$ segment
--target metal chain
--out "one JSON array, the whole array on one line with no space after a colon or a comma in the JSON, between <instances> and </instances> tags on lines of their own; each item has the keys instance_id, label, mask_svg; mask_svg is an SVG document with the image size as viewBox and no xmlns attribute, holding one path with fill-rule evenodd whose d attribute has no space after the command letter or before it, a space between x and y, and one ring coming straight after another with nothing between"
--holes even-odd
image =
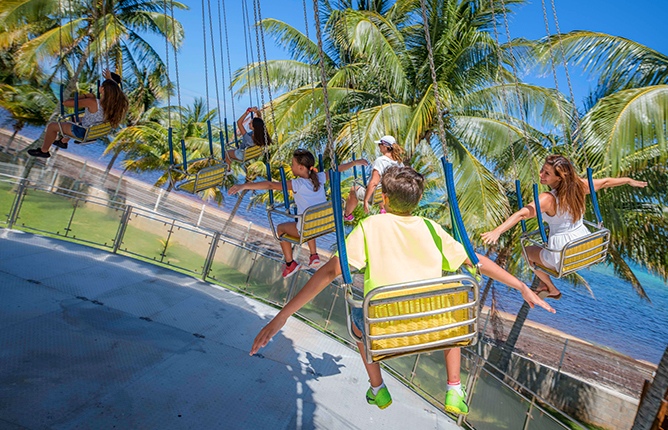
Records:
<instances>
[{"instance_id":1,"label":"metal chain","mask_svg":"<svg viewBox=\"0 0 668 430\"><path fill-rule=\"evenodd\" d=\"M262 63L260 45L260 36L259 31L260 21L258 9L258 4L259 0L253 0L254 16L255 23L254 25L255 29L257 56L257 65L256 69L259 68L259 85L261 105L261 109L264 109L265 102L264 93L264 86L262 71ZM265 142L269 141L268 140L268 136L267 123L265 120L264 132L265 138ZM267 145L264 146L265 153L267 153Z\"/></svg>"},{"instance_id":2,"label":"metal chain","mask_svg":"<svg viewBox=\"0 0 668 430\"><path fill-rule=\"evenodd\" d=\"M510 33L505 1L506 0L501 0L504 21L504 25L508 46L513 77L514 77L514 87L521 119L522 123L522 127L524 134L524 139L528 150L529 143L528 130L526 129L527 125L527 120L525 111L523 107L522 98L519 86L519 81L515 58L512 46L512 41Z\"/></svg>"},{"instance_id":3,"label":"metal chain","mask_svg":"<svg viewBox=\"0 0 668 430\"><path fill-rule=\"evenodd\" d=\"M172 24L172 31L173 41L172 45L174 54L177 95L177 100L179 109L182 109L181 95L180 88L180 82L178 60L177 50L176 45L176 28L174 14L174 7L172 1L170 0L170 9ZM182 115L180 110L179 113L179 124L182 125ZM185 138L184 133L183 127L181 126L181 133L181 138Z\"/></svg>"},{"instance_id":4,"label":"metal chain","mask_svg":"<svg viewBox=\"0 0 668 430\"><path fill-rule=\"evenodd\" d=\"M269 101L269 106L275 133L277 132L276 122L274 110L273 100L269 75L267 59L265 45L264 32L261 23L262 23L261 6L260 0L257 0L257 6L258 22L259 32L261 39L262 52L263 62L260 58L259 52L258 57L260 60L260 65L264 64L265 73L267 86L267 90ZM267 133L267 127L265 127L265 133Z\"/></svg>"},{"instance_id":5,"label":"metal chain","mask_svg":"<svg viewBox=\"0 0 668 430\"><path fill-rule=\"evenodd\" d=\"M223 55L223 33L222 29L224 28L225 34L225 43L228 43L227 25L226 18L226 13L223 0L218 0L217 4L218 8L218 17L220 45L221 67L221 76L223 87L223 107L224 113L223 117L227 120L227 106L225 86L225 71ZM226 52L227 53L228 65L230 61L229 46L228 44ZM231 96L232 106L232 111L234 116L234 98L235 97ZM225 23L223 24L221 21L221 15L223 15ZM229 75L231 80L231 69ZM222 12L221 9L221 3L223 3L222 6Z\"/></svg>"},{"instance_id":6,"label":"metal chain","mask_svg":"<svg viewBox=\"0 0 668 430\"><path fill-rule=\"evenodd\" d=\"M169 62L169 38L167 29L165 29L165 41L166 63L167 79L167 83L169 90L167 91L168 105L167 103L168 121L168 127L170 128L172 127L171 122L171 84ZM163 0L163 6L166 20L168 18L167 0Z\"/></svg>"},{"instance_id":7,"label":"metal chain","mask_svg":"<svg viewBox=\"0 0 668 430\"><path fill-rule=\"evenodd\" d=\"M209 97L208 69L207 54L207 50L206 35L207 37L206 28L206 19L205 15L206 11L204 0L201 1L202 9L202 19L203 41L203 53L205 77L205 82L206 104L207 112L210 112Z\"/></svg>"},{"instance_id":8,"label":"metal chain","mask_svg":"<svg viewBox=\"0 0 668 430\"><path fill-rule=\"evenodd\" d=\"M318 0L313 0L316 33L319 57L319 61L325 114L327 137L327 142L325 151L330 158L331 166L336 166L336 161L333 137L333 133L331 121L331 115L329 109L329 104L327 88L327 81L324 60L324 54L322 40L321 26L319 16Z\"/></svg>"},{"instance_id":9,"label":"metal chain","mask_svg":"<svg viewBox=\"0 0 668 430\"><path fill-rule=\"evenodd\" d=\"M107 31L107 25L106 4L106 0L102 0L102 12L103 16L104 34L104 48L106 52L105 59L106 69L110 71L109 62L109 45ZM121 72L122 71L118 71L120 76Z\"/></svg>"},{"instance_id":10,"label":"metal chain","mask_svg":"<svg viewBox=\"0 0 668 430\"><path fill-rule=\"evenodd\" d=\"M574 135L573 143L575 144L575 140L580 140L582 148L584 144L581 140L581 121L576 104L573 88L568 67L566 60L566 57L561 38L561 33L557 16L556 8L554 0L551 0L551 5L553 16L555 23L555 27L558 37L559 45L562 56L562 60L567 81L570 96L574 109L574 114L576 122L576 128ZM588 153L583 147L583 151L586 165L589 166Z\"/></svg>"},{"instance_id":11,"label":"metal chain","mask_svg":"<svg viewBox=\"0 0 668 430\"><path fill-rule=\"evenodd\" d=\"M554 58L552 54L551 50L549 50L551 73L552 71L553 79L555 84L555 88L558 94L560 94L559 84ZM550 34L549 25L549 21L545 4L545 0L541 0L543 17L545 26L546 34L549 38ZM560 108L559 110L560 114L560 118L562 123L562 127L564 135L570 135L570 127ZM551 148L554 148L554 143L551 143Z\"/></svg>"},{"instance_id":12,"label":"metal chain","mask_svg":"<svg viewBox=\"0 0 668 430\"><path fill-rule=\"evenodd\" d=\"M497 55L497 62L498 60L497 70L501 70L501 63L502 55L500 45L496 14L494 9L494 0L490 0L490 7L492 15L494 34L496 44L495 48ZM511 141L511 135L512 131L508 127L508 140L510 145L513 162L513 170L515 178L519 178L515 151L514 150L514 142ZM511 116L510 110L506 94L505 81L502 96L503 112L508 121ZM516 75L513 79L517 80ZM501 81L497 78L497 82Z\"/></svg>"},{"instance_id":13,"label":"metal chain","mask_svg":"<svg viewBox=\"0 0 668 430\"><path fill-rule=\"evenodd\" d=\"M252 94L252 87L254 87L250 85L250 80L253 79L256 94L255 95L259 101L258 86L258 77L254 72L251 77L250 73L251 63L254 62L255 57L254 56L252 40L252 33L250 30L251 25L249 16L248 7L246 3L246 0L242 0L242 9L244 12L244 37L248 36L248 43L246 46L246 56L248 80L249 98L250 106L254 105ZM249 57L249 51L250 53L250 60Z\"/></svg>"},{"instance_id":14,"label":"metal chain","mask_svg":"<svg viewBox=\"0 0 668 430\"><path fill-rule=\"evenodd\" d=\"M221 116L220 101L217 69L214 36L214 31L213 27L212 18L211 5L210 0L207 0L209 23L209 32L211 39L211 45L214 79L216 99L217 113L219 126L222 130ZM222 45L221 50L222 52Z\"/></svg>"},{"instance_id":15,"label":"metal chain","mask_svg":"<svg viewBox=\"0 0 668 430\"><path fill-rule=\"evenodd\" d=\"M426 43L428 52L428 57L434 94L440 138L445 159L448 161L448 153L446 139L445 128L443 120L441 107L434 61L428 21L427 20L427 16L425 0L420 0Z\"/></svg>"}]
</instances>

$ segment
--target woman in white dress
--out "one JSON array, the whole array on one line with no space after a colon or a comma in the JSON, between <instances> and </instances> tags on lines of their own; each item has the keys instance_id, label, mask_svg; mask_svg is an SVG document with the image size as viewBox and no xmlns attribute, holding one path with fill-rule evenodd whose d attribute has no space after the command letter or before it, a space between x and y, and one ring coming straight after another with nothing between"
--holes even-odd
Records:
<instances>
[{"instance_id":1,"label":"woman in white dress","mask_svg":"<svg viewBox=\"0 0 668 430\"><path fill-rule=\"evenodd\" d=\"M585 236L590 233L583 223L583 217L585 210L585 197L590 191L587 179L579 177L570 161L561 155L549 155L540 171L540 183L549 186L551 191L539 194L539 200L543 219L549 226L548 248L556 250L560 250L572 240ZM514 226L519 222L536 216L535 203L532 202L512 215L494 230L482 234L481 237L486 244L492 244L497 242L500 235ZM552 252L537 246L531 246L526 249L529 262L532 266L537 263L543 266L554 268L559 264L560 253ZM630 185L634 187L645 187L648 183L624 177L597 179L593 180L595 191L605 188L610 188L623 185ZM555 299L561 298L561 293L556 287L547 273L536 271L536 275L540 278L541 284L536 291L543 296Z\"/></svg>"}]
</instances>

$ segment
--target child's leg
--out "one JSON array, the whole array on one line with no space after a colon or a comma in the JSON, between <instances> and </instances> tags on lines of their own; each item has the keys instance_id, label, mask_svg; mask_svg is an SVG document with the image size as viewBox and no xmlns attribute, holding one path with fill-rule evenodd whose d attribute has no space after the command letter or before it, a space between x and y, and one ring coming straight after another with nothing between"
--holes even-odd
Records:
<instances>
[{"instance_id":1,"label":"child's leg","mask_svg":"<svg viewBox=\"0 0 668 430\"><path fill-rule=\"evenodd\" d=\"M52 122L47 125L45 133L44 142L41 148L42 152L48 152L53 143L56 139L60 129L58 123ZM71 125L68 123L64 123L62 124L64 132L71 132Z\"/></svg>"},{"instance_id":2,"label":"child's leg","mask_svg":"<svg viewBox=\"0 0 668 430\"><path fill-rule=\"evenodd\" d=\"M372 387L378 387L383 384L383 380L379 363L374 363L370 364L366 362L365 351L365 347L363 343L357 342L358 349L360 353L366 370L369 377L369 382ZM354 323L352 326L354 332L357 336L362 337L362 333Z\"/></svg>"},{"instance_id":3,"label":"child's leg","mask_svg":"<svg viewBox=\"0 0 668 430\"><path fill-rule=\"evenodd\" d=\"M316 239L312 239L306 242L309 248L310 254L310 255L314 255L318 253L317 252Z\"/></svg>"},{"instance_id":4,"label":"child's leg","mask_svg":"<svg viewBox=\"0 0 668 430\"><path fill-rule=\"evenodd\" d=\"M280 237L286 234L291 235L289 236L299 237L299 233L297 229L297 225L296 222L289 222L287 223L279 224L277 227L277 235ZM280 241L280 245L284 255L286 263L291 263L293 260L292 244L288 242L284 241Z\"/></svg>"},{"instance_id":5,"label":"child's leg","mask_svg":"<svg viewBox=\"0 0 668 430\"><path fill-rule=\"evenodd\" d=\"M535 270L534 273L542 282L547 288L548 294L551 296L555 296L561 294L552 281L549 275L539 270ZM535 246L531 246L526 248L527 256L531 265L537 263L544 267L545 265L540 256L542 248Z\"/></svg>"},{"instance_id":6,"label":"child's leg","mask_svg":"<svg viewBox=\"0 0 668 430\"><path fill-rule=\"evenodd\" d=\"M455 384L461 382L461 352L460 348L453 348L444 350L444 355L445 359L446 367L447 378L448 384Z\"/></svg>"},{"instance_id":7,"label":"child's leg","mask_svg":"<svg viewBox=\"0 0 668 430\"><path fill-rule=\"evenodd\" d=\"M354 185L353 185L350 192L346 202L344 213L345 216L349 216L354 210L358 203L357 195L356 194L358 186Z\"/></svg>"}]
</instances>

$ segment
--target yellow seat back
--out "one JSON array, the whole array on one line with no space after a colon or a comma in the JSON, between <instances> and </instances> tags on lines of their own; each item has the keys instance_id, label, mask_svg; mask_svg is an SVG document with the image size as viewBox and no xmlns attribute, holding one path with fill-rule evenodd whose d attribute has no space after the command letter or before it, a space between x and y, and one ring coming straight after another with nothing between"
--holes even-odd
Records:
<instances>
[{"instance_id":1,"label":"yellow seat back","mask_svg":"<svg viewBox=\"0 0 668 430\"><path fill-rule=\"evenodd\" d=\"M302 216L301 229L301 244L307 241L329 233L335 230L333 207L331 202L324 202L322 204L310 207L305 210Z\"/></svg>"},{"instance_id":2,"label":"yellow seat back","mask_svg":"<svg viewBox=\"0 0 668 430\"><path fill-rule=\"evenodd\" d=\"M222 185L227 171L226 169L226 165L222 164L207 167L202 169L195 174L194 178L188 180L178 185L176 189L192 193L196 193L214 187Z\"/></svg>"},{"instance_id":3,"label":"yellow seat back","mask_svg":"<svg viewBox=\"0 0 668 430\"><path fill-rule=\"evenodd\" d=\"M379 184L374 191L372 198L372 204L374 205L378 205L382 203L383 202L382 193L382 188Z\"/></svg>"},{"instance_id":4,"label":"yellow seat back","mask_svg":"<svg viewBox=\"0 0 668 430\"><path fill-rule=\"evenodd\" d=\"M564 251L563 272L573 272L589 266L605 259L607 255L607 249L608 241L603 237L597 235L582 243L572 246L568 246Z\"/></svg>"},{"instance_id":5,"label":"yellow seat back","mask_svg":"<svg viewBox=\"0 0 668 430\"><path fill-rule=\"evenodd\" d=\"M258 157L262 155L264 151L264 147L262 146L252 145L254 146L249 147L244 150L244 153L243 162L246 162Z\"/></svg>"},{"instance_id":6,"label":"yellow seat back","mask_svg":"<svg viewBox=\"0 0 668 430\"><path fill-rule=\"evenodd\" d=\"M98 139L108 135L111 131L112 128L110 123L105 122L100 124L94 125L88 128L85 136L82 142L94 141Z\"/></svg>"},{"instance_id":7,"label":"yellow seat back","mask_svg":"<svg viewBox=\"0 0 668 430\"><path fill-rule=\"evenodd\" d=\"M367 335L365 339L367 347L367 358L374 362L393 357L454 347L472 345L477 339L477 312L478 284L472 277L460 275L456 275L428 282L422 282L390 287L390 291L384 291L387 287L381 287L370 292L366 300L366 315L368 319Z\"/></svg>"}]
</instances>

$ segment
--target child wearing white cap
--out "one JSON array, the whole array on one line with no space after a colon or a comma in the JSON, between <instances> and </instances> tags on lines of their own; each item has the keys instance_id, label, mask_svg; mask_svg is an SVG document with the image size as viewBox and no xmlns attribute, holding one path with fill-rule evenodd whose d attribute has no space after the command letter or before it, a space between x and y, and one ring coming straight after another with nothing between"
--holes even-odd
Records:
<instances>
[{"instance_id":1,"label":"child wearing white cap","mask_svg":"<svg viewBox=\"0 0 668 430\"><path fill-rule=\"evenodd\" d=\"M344 214L344 219L351 222L354 218L352 213L359 201L363 201L365 213L369 213L369 204L372 200L374 191L380 183L383 174L389 167L396 166L403 166L402 161L405 155L403 148L399 145L394 137L390 135L385 135L375 142L379 147L381 154L373 163L371 177L366 187L354 184L347 199ZM381 213L386 213L381 202Z\"/></svg>"}]
</instances>

